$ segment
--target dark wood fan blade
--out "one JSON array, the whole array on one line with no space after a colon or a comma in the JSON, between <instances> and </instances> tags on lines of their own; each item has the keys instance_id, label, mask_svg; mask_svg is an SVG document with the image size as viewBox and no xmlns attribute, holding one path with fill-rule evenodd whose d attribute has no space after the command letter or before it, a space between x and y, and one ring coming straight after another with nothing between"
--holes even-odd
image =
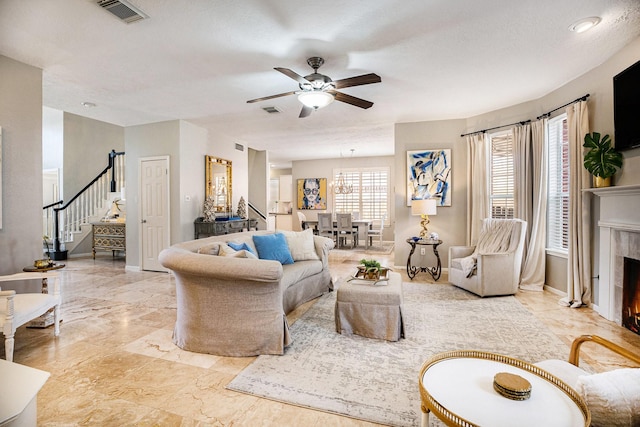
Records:
<instances>
[{"instance_id":1,"label":"dark wood fan blade","mask_svg":"<svg viewBox=\"0 0 640 427\"><path fill-rule=\"evenodd\" d=\"M295 72L289 69L280 67L275 67L274 69L282 73L296 81L301 84L307 84L310 82L309 81Z\"/></svg>"},{"instance_id":2,"label":"dark wood fan blade","mask_svg":"<svg viewBox=\"0 0 640 427\"><path fill-rule=\"evenodd\" d=\"M347 87L362 85L377 83L381 83L381 77L373 73L349 78L341 79L333 82L336 89L339 89Z\"/></svg>"},{"instance_id":3,"label":"dark wood fan blade","mask_svg":"<svg viewBox=\"0 0 640 427\"><path fill-rule=\"evenodd\" d=\"M313 108L307 106L303 106L303 107L300 113L299 118L303 118L309 116L313 110Z\"/></svg>"},{"instance_id":4,"label":"dark wood fan blade","mask_svg":"<svg viewBox=\"0 0 640 427\"><path fill-rule=\"evenodd\" d=\"M373 106L373 102L372 102L359 98L349 95L336 91L327 91L335 96L335 100L343 102L365 109L367 109Z\"/></svg>"},{"instance_id":5,"label":"dark wood fan blade","mask_svg":"<svg viewBox=\"0 0 640 427\"><path fill-rule=\"evenodd\" d=\"M255 99L251 100L248 100L247 103L253 103L265 100L281 97L291 95L296 94L296 91L290 91L292 92L283 93L269 96Z\"/></svg>"}]
</instances>

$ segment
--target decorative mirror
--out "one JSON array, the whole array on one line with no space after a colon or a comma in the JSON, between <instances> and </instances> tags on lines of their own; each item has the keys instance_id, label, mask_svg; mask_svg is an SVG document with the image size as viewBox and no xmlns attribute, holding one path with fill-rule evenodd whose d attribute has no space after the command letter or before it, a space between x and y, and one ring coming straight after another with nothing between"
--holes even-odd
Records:
<instances>
[{"instance_id":1,"label":"decorative mirror","mask_svg":"<svg viewBox=\"0 0 640 427\"><path fill-rule=\"evenodd\" d=\"M210 197L213 201L213 207L217 213L230 213L232 210L232 162L228 160L218 158L213 156L205 155L205 200Z\"/></svg>"}]
</instances>

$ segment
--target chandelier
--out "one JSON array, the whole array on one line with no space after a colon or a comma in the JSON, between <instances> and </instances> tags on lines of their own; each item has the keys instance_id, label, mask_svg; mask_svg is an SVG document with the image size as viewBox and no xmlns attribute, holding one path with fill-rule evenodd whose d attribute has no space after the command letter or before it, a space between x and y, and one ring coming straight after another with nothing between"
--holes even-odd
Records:
<instances>
[{"instance_id":1,"label":"chandelier","mask_svg":"<svg viewBox=\"0 0 640 427\"><path fill-rule=\"evenodd\" d=\"M335 182L333 186L333 190L335 194L349 194L353 192L353 186L352 184L348 184L346 183L345 178L342 172L340 172L338 178L337 182Z\"/></svg>"},{"instance_id":2,"label":"chandelier","mask_svg":"<svg viewBox=\"0 0 640 427\"><path fill-rule=\"evenodd\" d=\"M337 181L331 183L333 190L334 194L351 194L353 191L353 184L346 182L344 175L342 171L340 171ZM352 159L355 149L350 149ZM339 157L342 159L342 150Z\"/></svg>"}]
</instances>

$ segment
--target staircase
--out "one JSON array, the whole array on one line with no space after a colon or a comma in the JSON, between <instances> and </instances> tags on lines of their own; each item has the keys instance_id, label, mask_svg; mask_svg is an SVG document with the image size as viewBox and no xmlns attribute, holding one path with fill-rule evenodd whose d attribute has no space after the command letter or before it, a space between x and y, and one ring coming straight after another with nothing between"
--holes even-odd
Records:
<instances>
[{"instance_id":1,"label":"staircase","mask_svg":"<svg viewBox=\"0 0 640 427\"><path fill-rule=\"evenodd\" d=\"M125 153L112 150L109 154L108 166L80 191L67 202L59 201L43 207L43 235L52 237L53 249L49 251L51 259L62 260L67 258L67 253L72 252L91 232L91 223L98 221L105 216L111 207L113 200L121 198L122 194L120 190L124 185L125 179L124 175Z\"/></svg>"}]
</instances>

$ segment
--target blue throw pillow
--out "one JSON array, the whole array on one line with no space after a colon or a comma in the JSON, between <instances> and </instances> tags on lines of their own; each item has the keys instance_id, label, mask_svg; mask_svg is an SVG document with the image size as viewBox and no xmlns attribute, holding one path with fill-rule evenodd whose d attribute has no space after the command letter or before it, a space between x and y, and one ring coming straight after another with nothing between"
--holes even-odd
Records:
<instances>
[{"instance_id":1,"label":"blue throw pillow","mask_svg":"<svg viewBox=\"0 0 640 427\"><path fill-rule=\"evenodd\" d=\"M246 250L254 255L257 255L254 251L246 242L240 243L231 242L227 242L227 245L233 249L237 251Z\"/></svg>"},{"instance_id":2,"label":"blue throw pillow","mask_svg":"<svg viewBox=\"0 0 640 427\"><path fill-rule=\"evenodd\" d=\"M253 235L253 241L258 252L258 257L261 259L279 261L282 265L295 263L291 254L284 234L280 233L273 233L275 234L259 235Z\"/></svg>"}]
</instances>

